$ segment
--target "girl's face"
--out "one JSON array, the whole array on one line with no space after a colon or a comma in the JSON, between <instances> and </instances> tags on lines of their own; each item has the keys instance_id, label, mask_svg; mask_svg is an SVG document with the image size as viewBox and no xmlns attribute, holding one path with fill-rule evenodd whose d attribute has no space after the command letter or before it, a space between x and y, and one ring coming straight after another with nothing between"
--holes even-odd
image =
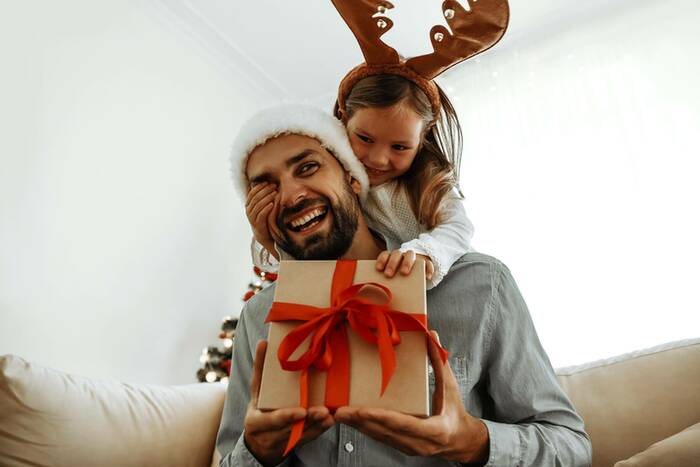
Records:
<instances>
[{"instance_id":1,"label":"girl's face","mask_svg":"<svg viewBox=\"0 0 700 467\"><path fill-rule=\"evenodd\" d=\"M364 108L356 111L352 117L347 122L346 126L352 148L355 154L365 167L371 186L376 186L403 175L410 167L420 146L423 133L423 121L417 113L404 103L400 102L390 107L380 108Z\"/></svg>"}]
</instances>

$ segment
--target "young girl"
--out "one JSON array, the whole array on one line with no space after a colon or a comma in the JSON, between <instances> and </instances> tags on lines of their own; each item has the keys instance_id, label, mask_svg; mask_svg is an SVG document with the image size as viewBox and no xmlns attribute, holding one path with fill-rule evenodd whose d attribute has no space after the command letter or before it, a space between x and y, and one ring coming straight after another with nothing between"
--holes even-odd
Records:
<instances>
[{"instance_id":1,"label":"young girl","mask_svg":"<svg viewBox=\"0 0 700 467\"><path fill-rule=\"evenodd\" d=\"M352 149L367 171L371 188L362 208L369 227L384 237L388 248L377 257L377 268L390 278L398 271L408 275L418 255L425 259L427 287L432 288L440 282L456 260L470 250L473 227L464 210L458 186L458 173L461 149L461 130L455 111L445 94L436 86L440 103L440 115L434 115L435 104L415 82L395 74L374 74L361 79L354 84L340 104L336 103L335 114L345 124ZM256 265L267 270L274 270L279 257L269 233L266 221L276 193L274 186L252 188L247 195L246 212L254 231L253 258Z\"/></svg>"}]
</instances>

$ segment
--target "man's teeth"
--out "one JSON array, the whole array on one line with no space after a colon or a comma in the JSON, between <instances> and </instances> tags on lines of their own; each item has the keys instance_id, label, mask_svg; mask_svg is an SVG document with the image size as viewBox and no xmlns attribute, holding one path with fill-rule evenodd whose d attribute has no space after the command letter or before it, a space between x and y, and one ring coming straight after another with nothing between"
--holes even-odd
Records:
<instances>
[{"instance_id":1,"label":"man's teeth","mask_svg":"<svg viewBox=\"0 0 700 467\"><path fill-rule=\"evenodd\" d=\"M319 208L317 208L304 216L291 222L291 226L296 228L301 226L307 223L313 219L323 214L326 210Z\"/></svg>"}]
</instances>

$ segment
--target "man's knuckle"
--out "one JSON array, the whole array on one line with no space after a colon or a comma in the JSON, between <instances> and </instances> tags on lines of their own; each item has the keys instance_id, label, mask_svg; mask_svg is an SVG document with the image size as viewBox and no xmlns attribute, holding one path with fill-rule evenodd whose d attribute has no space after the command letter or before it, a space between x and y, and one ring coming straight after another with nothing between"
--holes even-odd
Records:
<instances>
[{"instance_id":1,"label":"man's knuckle","mask_svg":"<svg viewBox=\"0 0 700 467\"><path fill-rule=\"evenodd\" d=\"M417 453L418 456L425 457L430 457L434 456L437 452L437 450L435 446L431 445L420 444L414 447L414 448Z\"/></svg>"},{"instance_id":2,"label":"man's knuckle","mask_svg":"<svg viewBox=\"0 0 700 467\"><path fill-rule=\"evenodd\" d=\"M448 445L450 441L449 435L445 433L440 433L442 434L438 434L432 438L434 442L435 442L437 446L443 447Z\"/></svg>"}]
</instances>

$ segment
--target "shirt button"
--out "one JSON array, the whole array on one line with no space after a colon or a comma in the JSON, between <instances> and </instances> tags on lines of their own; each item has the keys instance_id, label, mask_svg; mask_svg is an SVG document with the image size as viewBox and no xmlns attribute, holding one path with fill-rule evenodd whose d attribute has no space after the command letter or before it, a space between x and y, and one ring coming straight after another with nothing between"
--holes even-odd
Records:
<instances>
[{"instance_id":1,"label":"shirt button","mask_svg":"<svg viewBox=\"0 0 700 467\"><path fill-rule=\"evenodd\" d=\"M344 446L344 448L348 453L352 453L354 451L354 447L352 443L351 442L347 442Z\"/></svg>"}]
</instances>

